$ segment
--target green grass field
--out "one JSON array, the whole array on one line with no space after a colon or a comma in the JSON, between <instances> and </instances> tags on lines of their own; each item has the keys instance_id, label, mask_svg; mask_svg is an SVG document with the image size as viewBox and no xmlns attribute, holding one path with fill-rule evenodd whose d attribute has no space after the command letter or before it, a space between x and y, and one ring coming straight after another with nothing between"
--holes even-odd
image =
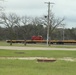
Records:
<instances>
[{"instance_id":1,"label":"green grass field","mask_svg":"<svg viewBox=\"0 0 76 75\"><path fill-rule=\"evenodd\" d=\"M37 60L32 61L28 60L0 60L0 75L76 75L76 62L72 62L58 61L51 63L44 63L40 62L42 63L35 61Z\"/></svg>"},{"instance_id":2,"label":"green grass field","mask_svg":"<svg viewBox=\"0 0 76 75\"><path fill-rule=\"evenodd\" d=\"M52 57L57 58L70 57L76 58L76 51L66 51L60 50L62 51L55 50L57 51L53 50L40 50L42 51L38 50L0 50L0 57Z\"/></svg>"},{"instance_id":3,"label":"green grass field","mask_svg":"<svg viewBox=\"0 0 76 75\"><path fill-rule=\"evenodd\" d=\"M0 75L76 75L76 61L70 61L58 60L54 62L37 62L37 60L27 60L11 59L0 59ZM59 58L67 57L76 58L76 51L71 51L55 50L40 50L42 51L38 50L4 50L0 49L0 58L3 57L7 57L5 58L10 57L45 57L52 58L50 57ZM73 49L71 48L76 48L76 46L74 45L52 45L49 47L62 48L69 48ZM32 44L34 45L30 44L27 44L28 48L29 47L31 46L32 47L36 46L34 47L48 47L44 44ZM0 46L8 46L10 45L5 42L0 42ZM13 44L13 46L25 46L22 44Z\"/></svg>"},{"instance_id":4,"label":"green grass field","mask_svg":"<svg viewBox=\"0 0 76 75\"><path fill-rule=\"evenodd\" d=\"M0 75L22 75L20 74L25 75L76 75L76 64L75 60L74 62L68 61L58 60L54 62L37 62L37 60L26 60L12 59L0 59ZM27 51L20 50L22 51L14 50L0 50L0 57L52 57L56 58L69 57L76 58L76 51L52 51L54 50L50 51L41 51L39 50L40 51L36 50L38 51L31 50L33 51L29 50L30 51L26 50Z\"/></svg>"}]
</instances>

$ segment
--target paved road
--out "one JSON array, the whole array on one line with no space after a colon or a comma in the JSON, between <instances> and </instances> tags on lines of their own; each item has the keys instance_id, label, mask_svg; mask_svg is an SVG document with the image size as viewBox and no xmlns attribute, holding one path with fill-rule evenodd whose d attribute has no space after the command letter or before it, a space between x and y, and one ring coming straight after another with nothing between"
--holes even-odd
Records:
<instances>
[{"instance_id":1,"label":"paved road","mask_svg":"<svg viewBox=\"0 0 76 75\"><path fill-rule=\"evenodd\" d=\"M0 49L4 49L11 50L71 50L75 51L76 49L76 48L54 48L42 47L24 47L12 46L0 46Z\"/></svg>"}]
</instances>

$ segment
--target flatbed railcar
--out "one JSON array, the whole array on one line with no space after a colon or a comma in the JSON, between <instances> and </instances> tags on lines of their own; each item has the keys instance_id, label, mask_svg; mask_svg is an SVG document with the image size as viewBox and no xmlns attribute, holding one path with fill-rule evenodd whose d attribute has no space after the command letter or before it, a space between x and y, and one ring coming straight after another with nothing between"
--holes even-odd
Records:
<instances>
[{"instance_id":1,"label":"flatbed railcar","mask_svg":"<svg viewBox=\"0 0 76 75\"><path fill-rule=\"evenodd\" d=\"M39 43L46 43L48 41L46 40L6 40L7 43L11 43L9 42L16 43L26 43L24 42L29 43L36 43L34 44ZM49 40L49 43L54 44L72 44L72 43L76 44L76 40Z\"/></svg>"},{"instance_id":2,"label":"flatbed railcar","mask_svg":"<svg viewBox=\"0 0 76 75\"><path fill-rule=\"evenodd\" d=\"M7 43L13 42L11 43L36 43L34 44L39 43L46 43L47 41L48 40L44 40L42 36L38 35L39 36L33 36L32 35L31 40L7 40L6 39ZM74 43L75 45L76 41L76 40L49 40L48 43L55 44L61 44L72 43L70 44Z\"/></svg>"}]
</instances>

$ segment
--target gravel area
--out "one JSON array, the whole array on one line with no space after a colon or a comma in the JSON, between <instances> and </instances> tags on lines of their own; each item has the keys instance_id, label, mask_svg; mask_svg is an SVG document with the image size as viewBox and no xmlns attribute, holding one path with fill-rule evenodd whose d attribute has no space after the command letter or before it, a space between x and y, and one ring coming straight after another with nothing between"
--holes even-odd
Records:
<instances>
[{"instance_id":1,"label":"gravel area","mask_svg":"<svg viewBox=\"0 0 76 75\"><path fill-rule=\"evenodd\" d=\"M13 60L17 59L20 60L35 60L39 59L50 60L48 59L53 60L57 60L55 61L60 60L61 60L73 62L76 62L76 58L67 57L61 58L53 58L41 57L0 57L0 59L4 59Z\"/></svg>"},{"instance_id":2,"label":"gravel area","mask_svg":"<svg viewBox=\"0 0 76 75\"><path fill-rule=\"evenodd\" d=\"M24 47L12 46L0 46L0 49L13 50L74 50L75 52L76 48L55 48L43 47Z\"/></svg>"}]
</instances>

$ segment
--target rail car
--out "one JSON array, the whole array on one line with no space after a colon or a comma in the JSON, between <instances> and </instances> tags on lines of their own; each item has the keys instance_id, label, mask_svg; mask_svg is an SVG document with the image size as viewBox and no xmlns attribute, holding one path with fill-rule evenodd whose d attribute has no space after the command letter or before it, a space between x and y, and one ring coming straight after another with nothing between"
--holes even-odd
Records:
<instances>
[{"instance_id":1,"label":"rail car","mask_svg":"<svg viewBox=\"0 0 76 75\"><path fill-rule=\"evenodd\" d=\"M46 43L47 41L48 40L43 40L43 37L41 36L33 36L32 35L31 40L7 40L6 39L7 43L13 42L11 43L26 43L24 42L29 43L36 43L34 44L39 43ZM48 43L55 44L66 44L67 42L67 44L71 43L72 45L72 43L76 44L76 40L49 40Z\"/></svg>"},{"instance_id":2,"label":"rail car","mask_svg":"<svg viewBox=\"0 0 76 75\"><path fill-rule=\"evenodd\" d=\"M13 42L11 43L25 43L25 42L29 44L30 43L35 43L33 44L40 43L46 43L48 41L46 40L25 40L27 41L23 40L7 40L6 39L7 43ZM54 44L74 44L72 43L76 44L76 40L49 40L49 43Z\"/></svg>"}]
</instances>

